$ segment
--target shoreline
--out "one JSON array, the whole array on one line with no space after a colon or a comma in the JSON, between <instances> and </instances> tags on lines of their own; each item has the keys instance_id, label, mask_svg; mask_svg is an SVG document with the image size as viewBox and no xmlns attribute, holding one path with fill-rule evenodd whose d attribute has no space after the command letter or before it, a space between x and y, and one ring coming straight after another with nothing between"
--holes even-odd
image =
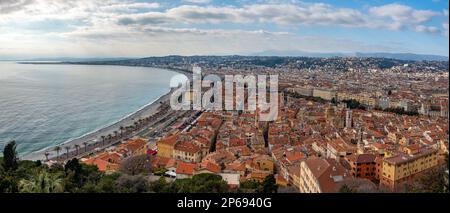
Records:
<instances>
[{"instance_id":1,"label":"shoreline","mask_svg":"<svg viewBox=\"0 0 450 213\"><path fill-rule=\"evenodd\" d=\"M53 145L40 150L29 153L19 157L24 160L45 160L44 153L46 152L50 153L49 158L56 156L53 150L53 148L57 146L61 146L70 145L73 149L73 146L77 144L83 147L83 142L88 142L92 143L96 140L101 142L101 136L104 135L113 134L113 132L119 130L120 126L127 126L133 124L137 119L147 117L157 113L159 108L162 104L160 103L166 103L170 101L170 97L173 91L172 88L170 91L162 95L154 101L150 102L142 107L136 111L125 116L119 120L111 124L106 125L83 135L79 137L69 140L58 145Z\"/></svg>"},{"instance_id":2,"label":"shoreline","mask_svg":"<svg viewBox=\"0 0 450 213\"><path fill-rule=\"evenodd\" d=\"M125 127L134 123L134 121L142 117L147 117L157 113L159 108L162 105L159 103L167 103L170 101L170 97L173 92L173 88L168 88L170 89L167 93L163 94L155 100L143 106L134 112L127 115L113 123L107 124L104 126L73 139L71 139L57 145L52 145L45 148L22 155L20 158L24 160L45 160L45 152L49 152L49 158L52 158L56 156L56 153L52 150L59 145L63 150L63 146L68 145L72 147L77 144L83 147L83 142L93 143L96 140L101 142L101 136L104 135L113 134L114 131L118 131L121 126ZM56 63L44 63L47 64L52 64L83 65L95 65L118 66L127 66L125 65L103 64L76 63L58 62ZM163 69L185 75L189 78L191 78L189 71L183 70L170 68L156 67L152 68ZM41 63L31 62L28 64L43 64ZM139 66L142 67L149 67L147 66ZM135 66L128 66L131 67L137 67Z\"/></svg>"}]
</instances>

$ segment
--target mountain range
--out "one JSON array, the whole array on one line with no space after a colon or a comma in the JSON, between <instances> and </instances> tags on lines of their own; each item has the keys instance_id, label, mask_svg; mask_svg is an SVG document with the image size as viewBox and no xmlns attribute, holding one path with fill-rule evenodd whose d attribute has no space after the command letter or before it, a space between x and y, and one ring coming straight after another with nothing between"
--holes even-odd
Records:
<instances>
[{"instance_id":1,"label":"mountain range","mask_svg":"<svg viewBox=\"0 0 450 213\"><path fill-rule=\"evenodd\" d=\"M252 54L250 55L254 56L281 56L304 57L317 57L321 58L340 57L362 57L367 58L371 57L378 58L388 58L402 60L420 61L424 60L429 61L448 61L449 57L445 56L435 55L422 54L404 53L388 53L384 52L366 53L359 52L351 53L345 53L337 52L325 53L311 52L292 50L283 51L277 50L268 50Z\"/></svg>"}]
</instances>

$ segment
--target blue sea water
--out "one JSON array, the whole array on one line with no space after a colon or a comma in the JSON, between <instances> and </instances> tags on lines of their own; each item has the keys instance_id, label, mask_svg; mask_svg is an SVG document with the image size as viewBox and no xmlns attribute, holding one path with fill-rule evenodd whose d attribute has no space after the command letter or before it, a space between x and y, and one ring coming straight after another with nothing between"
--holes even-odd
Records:
<instances>
[{"instance_id":1,"label":"blue sea water","mask_svg":"<svg viewBox=\"0 0 450 213\"><path fill-rule=\"evenodd\" d=\"M155 100L170 90L170 78L177 74L172 71L162 69L139 67L87 65L21 64L13 62L0 62L0 150L8 141L15 140L18 144L17 149L20 155L26 154L65 142L101 128L117 121Z\"/></svg>"}]
</instances>

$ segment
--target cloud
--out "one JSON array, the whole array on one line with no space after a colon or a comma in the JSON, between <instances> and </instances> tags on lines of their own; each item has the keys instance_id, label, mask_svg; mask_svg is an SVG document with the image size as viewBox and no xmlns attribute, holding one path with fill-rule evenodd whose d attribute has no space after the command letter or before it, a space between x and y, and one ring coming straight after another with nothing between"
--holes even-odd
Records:
<instances>
[{"instance_id":1,"label":"cloud","mask_svg":"<svg viewBox=\"0 0 450 213\"><path fill-rule=\"evenodd\" d=\"M165 27L145 26L137 30L127 30L123 28L113 28L97 29L81 28L75 31L61 35L64 38L58 40L67 40L69 46L73 46L75 52L85 51L97 55L107 55L113 52L120 55L138 56L179 54L184 55L227 54L245 54L264 51L269 49L274 50L295 50L325 52L341 51L345 52L364 51L382 51L405 50L403 45L370 45L363 42L346 39L340 39L317 36L301 36L285 32L275 32L263 30L239 30L217 29L179 28ZM75 45L82 43L82 50ZM51 51L47 49L43 51Z\"/></svg>"},{"instance_id":2,"label":"cloud","mask_svg":"<svg viewBox=\"0 0 450 213\"><path fill-rule=\"evenodd\" d=\"M391 4L359 9L339 7L323 3L311 3L274 0L266 1L245 1L238 5L208 5L201 0L187 5L160 3L147 3L129 0L0 0L0 40L2 51L11 50L19 52L45 51L52 54L65 53L64 51L104 55L113 52L117 55L138 55L195 54L227 53L234 54L263 51L269 49L277 50L296 49L311 51L375 51L408 50L397 44L385 44L369 45L366 42L334 38L331 34L320 38L309 37L283 32L277 29L301 28L303 26L327 26L343 28L404 30L413 32L441 34L448 37L448 18L438 25L430 20L437 16L448 16L448 10L437 12L426 10L419 10L402 4ZM61 30L52 29L56 22L66 26ZM44 28L39 33L35 30L37 23Z\"/></svg>"},{"instance_id":3,"label":"cloud","mask_svg":"<svg viewBox=\"0 0 450 213\"><path fill-rule=\"evenodd\" d=\"M417 27L416 25L415 31L418 32L422 32L435 33L439 33L440 31L437 27L431 26L418 25Z\"/></svg>"},{"instance_id":4,"label":"cloud","mask_svg":"<svg viewBox=\"0 0 450 213\"><path fill-rule=\"evenodd\" d=\"M183 2L185 2L197 4L205 4L210 3L210 0L183 0Z\"/></svg>"},{"instance_id":5,"label":"cloud","mask_svg":"<svg viewBox=\"0 0 450 213\"><path fill-rule=\"evenodd\" d=\"M31 4L32 2L32 0L1 0L0 3L0 14L5 14L20 10L27 5Z\"/></svg>"},{"instance_id":6,"label":"cloud","mask_svg":"<svg viewBox=\"0 0 450 213\"><path fill-rule=\"evenodd\" d=\"M383 23L378 24L392 30L397 30L423 23L430 21L432 17L440 15L438 12L427 10L416 10L408 6L403 5L394 3L395 4L389 4L377 7L373 7L368 10L370 14L377 18L386 18ZM416 27L423 28L423 27L416 26Z\"/></svg>"},{"instance_id":7,"label":"cloud","mask_svg":"<svg viewBox=\"0 0 450 213\"><path fill-rule=\"evenodd\" d=\"M445 17L445 20L443 24L442 23L443 30L442 34L447 37L449 37L449 12L446 8L443 13Z\"/></svg>"},{"instance_id":8,"label":"cloud","mask_svg":"<svg viewBox=\"0 0 450 213\"><path fill-rule=\"evenodd\" d=\"M162 12L151 12L143 14L128 14L123 16L118 19L118 23L124 25L141 24L139 25L154 24L216 24L223 23L246 24L261 24L292 25L296 26L309 25L333 26L355 28L381 29L396 30L405 30L409 29L418 32L433 32L437 31L436 27L426 25L433 17L443 15L440 13L428 10L417 10L405 5L397 4L391 4L369 8L367 14L355 9L345 8L339 8L323 3L303 3L298 5L290 4L259 4L245 5L241 7L224 6L220 7L216 6L203 6L185 5L172 8Z\"/></svg>"},{"instance_id":9,"label":"cloud","mask_svg":"<svg viewBox=\"0 0 450 213\"><path fill-rule=\"evenodd\" d=\"M169 25L174 26L182 24L186 25L231 23L236 24L266 24L300 26L308 25L377 29L400 30L410 30L418 32L436 32L436 26L431 26L427 24L433 17L445 15L445 11L441 13L428 10L418 10L408 6L397 3L368 8L366 12L357 9L337 7L325 3L269 4L265 3L244 5L239 7L235 6L180 5L162 10L154 11L162 6L158 3L147 3L131 1L109 0L100 1L84 0L1 0L1 10L9 12L0 14L0 23L16 22L50 20L73 20L83 22L88 26L96 22L100 22L104 24L115 24L123 26L134 25ZM198 3L208 3L202 0L192 0Z\"/></svg>"},{"instance_id":10,"label":"cloud","mask_svg":"<svg viewBox=\"0 0 450 213\"><path fill-rule=\"evenodd\" d=\"M119 4L114 4L103 7L102 10L111 11L124 11L133 12L137 10L138 9L155 9L160 7L160 4L158 3L123 3Z\"/></svg>"}]
</instances>

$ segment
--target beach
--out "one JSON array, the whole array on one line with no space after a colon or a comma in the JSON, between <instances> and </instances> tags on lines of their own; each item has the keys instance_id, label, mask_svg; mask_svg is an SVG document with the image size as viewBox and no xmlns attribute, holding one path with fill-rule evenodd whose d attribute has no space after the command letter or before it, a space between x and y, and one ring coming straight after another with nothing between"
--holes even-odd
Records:
<instances>
[{"instance_id":1,"label":"beach","mask_svg":"<svg viewBox=\"0 0 450 213\"><path fill-rule=\"evenodd\" d=\"M58 145L61 147L69 146L73 148L76 145L84 146L83 143L87 142L91 144L102 140L100 136L105 136L109 134L113 135L114 131L118 131L121 126L125 127L131 125L140 118L144 118L156 114L163 103L169 104L172 91L168 92L157 99L150 103L133 113L114 123L77 138L70 140ZM49 154L48 158L52 158L56 156L55 150L53 152L55 145L32 153L21 156L21 159L28 160L45 160L45 153L48 152Z\"/></svg>"}]
</instances>

